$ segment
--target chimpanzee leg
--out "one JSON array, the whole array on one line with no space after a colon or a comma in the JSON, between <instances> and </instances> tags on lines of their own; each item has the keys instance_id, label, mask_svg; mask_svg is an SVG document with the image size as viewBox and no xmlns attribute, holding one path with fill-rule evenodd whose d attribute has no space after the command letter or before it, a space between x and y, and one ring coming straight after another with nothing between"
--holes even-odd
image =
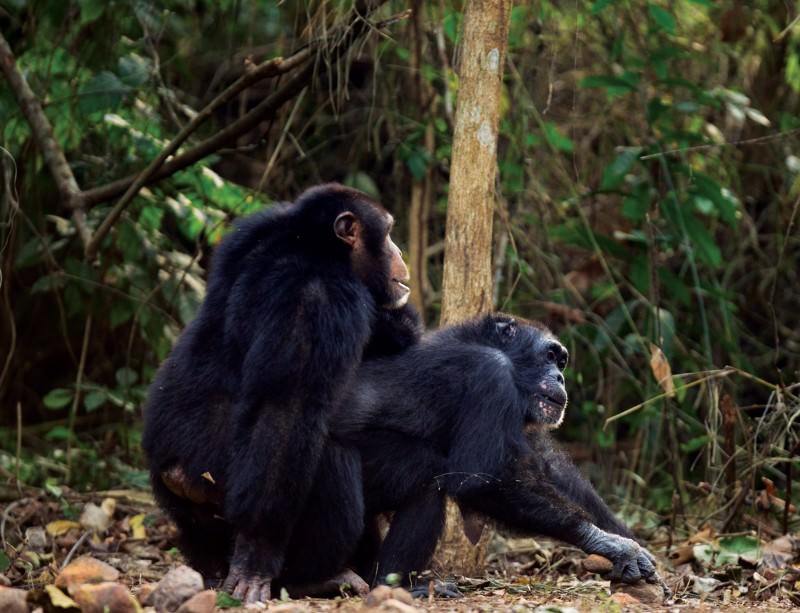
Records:
<instances>
[{"instance_id":1,"label":"chimpanzee leg","mask_svg":"<svg viewBox=\"0 0 800 613\"><path fill-rule=\"evenodd\" d=\"M399 574L406 585L413 582L412 572L426 570L444 526L446 496L432 484L421 496L405 507L395 512L389 529L380 551L377 572L377 582L385 583L388 574Z\"/></svg>"},{"instance_id":2,"label":"chimpanzee leg","mask_svg":"<svg viewBox=\"0 0 800 613\"><path fill-rule=\"evenodd\" d=\"M190 566L202 574L207 586L217 586L228 572L228 561L232 548L233 533L229 525L222 519L218 508L211 504L196 504L177 496L166 487L159 475L151 480L156 499L178 526L180 549Z\"/></svg>"},{"instance_id":3,"label":"chimpanzee leg","mask_svg":"<svg viewBox=\"0 0 800 613\"><path fill-rule=\"evenodd\" d=\"M364 530L364 507L360 458L356 450L328 442L323 452L313 484L303 512L295 525L287 550L285 561L278 583L286 587L292 596L303 595L321 595L326 589L338 594L338 588L347 582L355 592L368 592L368 585L353 572L343 573Z\"/></svg>"}]
</instances>

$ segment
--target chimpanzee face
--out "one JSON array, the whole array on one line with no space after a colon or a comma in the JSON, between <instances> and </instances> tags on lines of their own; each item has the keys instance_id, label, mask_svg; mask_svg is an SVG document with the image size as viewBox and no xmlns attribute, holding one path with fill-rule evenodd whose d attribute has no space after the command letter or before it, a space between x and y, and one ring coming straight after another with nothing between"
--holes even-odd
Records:
<instances>
[{"instance_id":1,"label":"chimpanzee face","mask_svg":"<svg viewBox=\"0 0 800 613\"><path fill-rule=\"evenodd\" d=\"M393 241L389 233L386 234L384 249L385 256L389 262L389 279L388 296L390 300L390 304L391 308L400 308L406 304L410 295L410 289L406 284L409 280L409 271L402 257L402 252Z\"/></svg>"},{"instance_id":2,"label":"chimpanzee face","mask_svg":"<svg viewBox=\"0 0 800 613\"><path fill-rule=\"evenodd\" d=\"M562 423L568 400L563 373L568 361L568 352L546 327L535 323L503 316L496 323L498 331L504 340L504 349L514 367L518 387L523 395L529 399L526 409L525 422L532 424L544 425L550 428L556 428Z\"/></svg>"},{"instance_id":3,"label":"chimpanzee face","mask_svg":"<svg viewBox=\"0 0 800 613\"><path fill-rule=\"evenodd\" d=\"M334 228L337 237L351 247L351 263L353 270L370 291L377 305L382 308L395 309L404 306L408 300L411 291L406 284L409 280L409 271L402 257L402 253L390 236L394 221L392 217L376 204L365 200L354 202L354 211L345 211L336 218Z\"/></svg>"}]
</instances>

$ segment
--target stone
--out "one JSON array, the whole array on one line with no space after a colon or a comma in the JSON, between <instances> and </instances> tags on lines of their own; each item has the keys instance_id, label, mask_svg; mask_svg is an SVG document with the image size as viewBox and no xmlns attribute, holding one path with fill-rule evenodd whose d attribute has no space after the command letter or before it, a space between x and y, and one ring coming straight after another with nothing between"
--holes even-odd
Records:
<instances>
[{"instance_id":1,"label":"stone","mask_svg":"<svg viewBox=\"0 0 800 613\"><path fill-rule=\"evenodd\" d=\"M29 609L27 602L27 592L24 590L0 586L0 610L4 613L28 613Z\"/></svg>"},{"instance_id":2,"label":"stone","mask_svg":"<svg viewBox=\"0 0 800 613\"><path fill-rule=\"evenodd\" d=\"M79 604L82 613L141 613L141 608L137 600L123 584L110 582L88 583L76 587L72 593L72 598Z\"/></svg>"},{"instance_id":3,"label":"stone","mask_svg":"<svg viewBox=\"0 0 800 613\"><path fill-rule=\"evenodd\" d=\"M66 589L68 593L72 594L72 591L80 585L88 583L114 582L118 580L120 575L119 571L115 568L106 563L88 556L82 556L72 562L66 567L60 571L54 582L56 586L62 589Z\"/></svg>"},{"instance_id":4,"label":"stone","mask_svg":"<svg viewBox=\"0 0 800 613\"><path fill-rule=\"evenodd\" d=\"M216 602L216 594L214 590L206 590L196 594L182 604L179 608L177 613L214 613Z\"/></svg>"},{"instance_id":5,"label":"stone","mask_svg":"<svg viewBox=\"0 0 800 613\"><path fill-rule=\"evenodd\" d=\"M183 565L169 571L158 584L152 595L152 604L158 613L164 613L176 611L186 601L199 592L203 591L204 586L202 576L196 571L187 566Z\"/></svg>"}]
</instances>

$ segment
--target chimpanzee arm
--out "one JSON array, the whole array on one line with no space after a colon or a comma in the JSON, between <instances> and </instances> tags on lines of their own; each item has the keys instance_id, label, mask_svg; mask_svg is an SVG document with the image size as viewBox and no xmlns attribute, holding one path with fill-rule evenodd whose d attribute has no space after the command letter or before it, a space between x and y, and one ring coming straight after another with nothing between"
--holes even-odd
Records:
<instances>
[{"instance_id":1,"label":"chimpanzee arm","mask_svg":"<svg viewBox=\"0 0 800 613\"><path fill-rule=\"evenodd\" d=\"M579 547L588 553L595 553L608 558L615 565L610 577L628 582L652 578L655 574L655 561L651 554L632 540L603 530L594 525L589 514L564 495L541 474L536 474L522 457L520 462L510 463L506 474L496 481L481 487L468 487L459 492L458 499L463 506L490 516L520 531L553 537Z\"/></svg>"},{"instance_id":2,"label":"chimpanzee arm","mask_svg":"<svg viewBox=\"0 0 800 613\"><path fill-rule=\"evenodd\" d=\"M541 432L533 432L528 434L528 439L533 445L536 450L536 462L547 478L559 492L589 514L594 524L603 530L629 538L633 538L631 531L618 519L599 495L586 477L576 468L571 460L564 451L554 444L547 433Z\"/></svg>"},{"instance_id":3,"label":"chimpanzee arm","mask_svg":"<svg viewBox=\"0 0 800 613\"><path fill-rule=\"evenodd\" d=\"M260 317L256 309L235 320L238 338L250 343L242 364L240 397L234 409L235 440L226 475L225 516L237 532L230 572L223 588L248 601L270 599L270 580L279 574L293 526L308 496L327 431L327 419L357 363L369 333L371 311L352 307L369 304L362 296L341 296L342 288L332 288L311 281L293 296L282 296L284 304L276 305L269 292L274 291L263 281L251 289L250 299L273 307L273 312L290 313L284 317Z\"/></svg>"}]
</instances>

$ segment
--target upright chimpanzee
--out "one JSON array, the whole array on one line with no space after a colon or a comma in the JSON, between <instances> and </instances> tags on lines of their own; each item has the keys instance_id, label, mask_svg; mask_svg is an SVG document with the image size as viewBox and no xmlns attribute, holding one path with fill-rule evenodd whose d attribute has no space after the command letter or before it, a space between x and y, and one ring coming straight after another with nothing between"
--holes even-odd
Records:
<instances>
[{"instance_id":1,"label":"upright chimpanzee","mask_svg":"<svg viewBox=\"0 0 800 613\"><path fill-rule=\"evenodd\" d=\"M358 455L327 440L331 412L338 405L364 353L383 356L416 341L420 331L414 310L406 305L408 271L390 235L392 217L363 193L333 183L309 189L294 203L282 204L242 220L215 251L205 301L156 376L146 405L143 447L148 454L155 497L179 525L182 549L191 563L210 579L227 572L223 588L248 601L268 600L273 577L290 583L326 579L342 569L364 526ZM292 561L290 550L311 550L322 534L333 544L313 560Z\"/></svg>"},{"instance_id":2,"label":"upright chimpanzee","mask_svg":"<svg viewBox=\"0 0 800 613\"><path fill-rule=\"evenodd\" d=\"M567 399L562 372L568 360L567 351L542 324L517 320L505 315L491 315L432 333L399 355L363 362L356 381L332 421L332 439L358 447L362 460L367 519L383 512L395 512L372 569L380 582L389 573L400 573L406 577L427 567L443 527L445 496L455 499L463 511L481 513L519 531L555 537L613 561L612 577L633 583L641 578L656 581L654 558L636 543L587 481L553 442L548 431L561 423Z\"/></svg>"}]
</instances>

